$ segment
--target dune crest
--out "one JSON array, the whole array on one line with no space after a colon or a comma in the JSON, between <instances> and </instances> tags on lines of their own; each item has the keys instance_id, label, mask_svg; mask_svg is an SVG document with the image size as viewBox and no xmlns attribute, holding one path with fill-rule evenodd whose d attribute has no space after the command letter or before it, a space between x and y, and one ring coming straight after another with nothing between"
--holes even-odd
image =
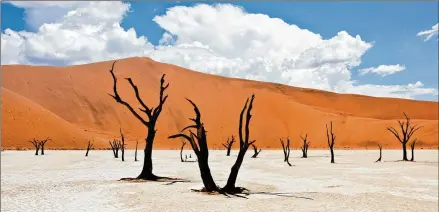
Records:
<instances>
[{"instance_id":1,"label":"dune crest","mask_svg":"<svg viewBox=\"0 0 439 212\"><path fill-rule=\"evenodd\" d=\"M289 136L292 141L292 148L298 148L301 143L300 134L307 133L311 148L327 148L325 125L332 119L336 138L335 148L355 148L376 147L366 144L373 140L382 144L384 148L401 148L400 144L385 127L397 125L396 119L402 119L405 111L412 119L414 123L425 126L413 136L423 141L417 148L438 148L438 102L432 102L390 98L380 98L357 95L341 94L269 83L229 78L200 73L172 65L156 62L148 58L135 58L119 59L115 67L115 73L119 80L118 90L123 99L139 108L133 91L127 81L122 78L130 77L138 87L143 100L148 106L155 107L159 99L159 81L162 74L166 74L165 80L171 84L166 92L169 96L157 124L158 131L154 148L161 149L180 148L180 142L166 138L170 135L176 133L189 123L188 118L194 116L192 108L184 98L189 98L195 102L201 111L203 121L206 126L208 142L210 149L222 148L221 143L225 142L232 134L236 136L238 131L239 114L246 99L254 93L256 95L251 126L251 137L257 140L256 145L263 149L281 147L279 138ZM32 144L27 141L35 137L51 137L54 141L47 144L47 148L86 148L88 139L95 139L95 148L109 148L107 140L119 137L119 126L124 131L127 139L127 148L133 148L139 139L139 148L143 148L146 129L126 108L118 104L107 94L112 93L112 79L109 71L112 61L84 65L61 67L10 65L2 66L2 128L1 145L3 149L32 148Z\"/></svg>"}]
</instances>

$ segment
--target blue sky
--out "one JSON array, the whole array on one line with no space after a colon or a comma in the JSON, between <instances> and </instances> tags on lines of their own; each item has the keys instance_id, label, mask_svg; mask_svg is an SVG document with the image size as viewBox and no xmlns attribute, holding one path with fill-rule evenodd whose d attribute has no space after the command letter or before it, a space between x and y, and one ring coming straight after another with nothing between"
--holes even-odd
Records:
<instances>
[{"instance_id":1,"label":"blue sky","mask_svg":"<svg viewBox=\"0 0 439 212\"><path fill-rule=\"evenodd\" d=\"M374 45L361 58L361 65L351 68L351 80L364 84L385 85L405 85L419 81L423 83L425 87L438 88L438 54L437 37L426 41L421 36L416 36L419 32L431 29L433 25L438 24L438 2L374 2L368 3L346 2L282 2L274 3L252 2L233 2L233 5L240 6L248 13L258 13L265 14L272 18L279 18L288 23L321 35L323 39L329 39L337 35L341 31L345 31L352 36L360 35L362 40ZM195 6L198 2L130 2L131 8L121 22L121 26L126 30L133 27L138 36L144 35L153 45L159 45L159 41L166 30L157 24L153 19L156 15L164 15L167 10L177 5L191 7ZM8 28L17 31L25 30L31 32L38 32L26 23L25 9L6 3L2 3L1 26L3 32ZM407 68L403 71L384 77L373 74L359 75L357 70L372 67L376 67L384 64L401 64ZM437 96L419 94L416 98L420 99L435 100Z\"/></svg>"}]
</instances>

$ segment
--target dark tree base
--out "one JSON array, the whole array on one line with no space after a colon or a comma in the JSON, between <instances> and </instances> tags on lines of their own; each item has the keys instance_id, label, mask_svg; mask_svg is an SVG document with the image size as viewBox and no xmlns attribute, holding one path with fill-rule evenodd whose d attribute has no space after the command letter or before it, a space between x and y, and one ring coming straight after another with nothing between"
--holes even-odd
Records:
<instances>
[{"instance_id":1,"label":"dark tree base","mask_svg":"<svg viewBox=\"0 0 439 212\"><path fill-rule=\"evenodd\" d=\"M198 161L191 161L185 160L187 161L181 161L184 163L196 163Z\"/></svg>"},{"instance_id":2,"label":"dark tree base","mask_svg":"<svg viewBox=\"0 0 439 212\"><path fill-rule=\"evenodd\" d=\"M161 177L153 175L152 176L145 178L122 178L118 181L138 182L147 182L151 181L156 182L188 182L190 181L179 178Z\"/></svg>"},{"instance_id":3,"label":"dark tree base","mask_svg":"<svg viewBox=\"0 0 439 212\"><path fill-rule=\"evenodd\" d=\"M208 191L204 188L200 189L191 189L191 191L196 192L203 193L209 195L224 195L228 197L231 197L228 195L232 195L238 197L245 198L247 197L244 197L250 195L250 191L248 189L241 187L236 187L232 189L221 188L217 188L219 189L215 191ZM245 196L241 196L241 195L245 195Z\"/></svg>"}]
</instances>

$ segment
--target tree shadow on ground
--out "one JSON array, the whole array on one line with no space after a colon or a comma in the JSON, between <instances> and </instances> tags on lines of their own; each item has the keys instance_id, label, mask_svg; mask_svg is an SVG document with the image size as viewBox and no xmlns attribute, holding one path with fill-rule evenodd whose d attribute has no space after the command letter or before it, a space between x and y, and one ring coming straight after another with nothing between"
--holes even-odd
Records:
<instances>
[{"instance_id":1,"label":"tree shadow on ground","mask_svg":"<svg viewBox=\"0 0 439 212\"><path fill-rule=\"evenodd\" d=\"M202 189L198 190L199 189L191 189L191 191L203 193L209 195L223 195L229 198L233 197L231 196L247 199L249 198L246 196L255 195L266 195L282 197L293 198L303 199L310 200L315 200L312 198L294 195L296 194L292 192L266 192L262 191L258 192L252 192L246 188L238 187L237 186L236 191L237 192L231 193L219 191L213 192L207 192Z\"/></svg>"},{"instance_id":2,"label":"tree shadow on ground","mask_svg":"<svg viewBox=\"0 0 439 212\"><path fill-rule=\"evenodd\" d=\"M177 183L187 183L191 182L190 180L186 180L181 178L160 177L156 177L158 178L154 180L141 179L137 178L122 178L117 181L122 181L134 183L154 182L165 182L164 186L165 185L171 185Z\"/></svg>"},{"instance_id":3,"label":"tree shadow on ground","mask_svg":"<svg viewBox=\"0 0 439 212\"><path fill-rule=\"evenodd\" d=\"M407 160L409 161L399 160L394 161L396 160L390 161L391 160L387 161L382 161L382 163L387 163L402 162L412 163L425 164L438 164L439 162L437 161L413 161Z\"/></svg>"}]
</instances>

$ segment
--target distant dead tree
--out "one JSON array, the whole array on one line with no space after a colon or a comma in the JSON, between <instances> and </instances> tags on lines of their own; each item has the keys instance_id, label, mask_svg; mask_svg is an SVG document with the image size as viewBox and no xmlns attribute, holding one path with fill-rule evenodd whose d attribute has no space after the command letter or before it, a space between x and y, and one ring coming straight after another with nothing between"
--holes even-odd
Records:
<instances>
[{"instance_id":1,"label":"distant dead tree","mask_svg":"<svg viewBox=\"0 0 439 212\"><path fill-rule=\"evenodd\" d=\"M124 136L121 129L120 127L121 141L119 141L119 146L121 150L121 160L124 161L126 160L124 160L125 146L126 146Z\"/></svg>"},{"instance_id":2,"label":"distant dead tree","mask_svg":"<svg viewBox=\"0 0 439 212\"><path fill-rule=\"evenodd\" d=\"M326 124L326 129L328 145L330 149L331 157L331 163L335 163L334 155L334 151L333 147L334 149L335 140L336 136L334 135L332 125L332 121L330 121L330 132L328 131L328 127Z\"/></svg>"},{"instance_id":3,"label":"distant dead tree","mask_svg":"<svg viewBox=\"0 0 439 212\"><path fill-rule=\"evenodd\" d=\"M287 142L286 145L282 138L281 137L280 141L283 149L284 157L284 162L288 162L286 163L290 166L292 166L289 161L290 151L290 142L289 138L287 138Z\"/></svg>"},{"instance_id":4,"label":"distant dead tree","mask_svg":"<svg viewBox=\"0 0 439 212\"><path fill-rule=\"evenodd\" d=\"M302 153L302 158L307 158L307 153L309 146L310 142L307 142L307 134L305 134L305 137L302 137L302 135L300 136L303 142L303 146L301 147Z\"/></svg>"},{"instance_id":5,"label":"distant dead tree","mask_svg":"<svg viewBox=\"0 0 439 212\"><path fill-rule=\"evenodd\" d=\"M119 149L121 148L122 144L123 143L119 140L115 139L111 142L110 140L109 142L111 147L113 151L114 157L117 158L118 158Z\"/></svg>"},{"instance_id":6,"label":"distant dead tree","mask_svg":"<svg viewBox=\"0 0 439 212\"><path fill-rule=\"evenodd\" d=\"M110 71L113 79L113 89L114 95L109 94L119 103L125 106L146 128L148 133L146 139L146 143L144 151L144 162L142 170L137 179L151 180L155 181L161 179L166 179L168 178L158 177L152 173L153 169L152 158L152 152L154 140L157 130L155 129L156 123L168 96L163 94L170 84L164 85L165 74L162 75L160 82L160 88L159 103L156 108L151 108L146 105L141 98L137 86L133 82L131 78L126 78L126 79L134 90L136 97L138 101L143 108L139 109L147 115L148 121L143 118L131 105L122 99L119 95L117 91L117 79L114 74L114 70L115 60Z\"/></svg>"},{"instance_id":7,"label":"distant dead tree","mask_svg":"<svg viewBox=\"0 0 439 212\"><path fill-rule=\"evenodd\" d=\"M89 150L93 148L93 145L89 139L86 152L85 156L87 157L89 153Z\"/></svg>"},{"instance_id":8,"label":"distant dead tree","mask_svg":"<svg viewBox=\"0 0 439 212\"><path fill-rule=\"evenodd\" d=\"M181 132L188 130L189 135L184 134L182 133L169 136L169 138L176 138L181 137L186 139L190 144L196 155L204 187L201 191L206 192L212 192L216 191L222 193L229 193L234 194L243 192L246 189L235 186L238 173L248 147L256 141L249 141L249 127L251 116L251 111L254 99L254 95L252 95L249 106L248 104L249 100L248 98L240 115L239 131L240 147L236 162L232 167L229 177L226 184L223 188L219 188L214 181L209 168L208 161L209 151L208 149L206 132L204 125L201 121L201 114L195 103L188 99L187 100L193 105L196 117L190 119L195 123L184 128ZM243 137L242 126L244 113L248 105L248 109L246 114L245 129L245 137ZM196 129L196 133L191 132L191 128Z\"/></svg>"},{"instance_id":9,"label":"distant dead tree","mask_svg":"<svg viewBox=\"0 0 439 212\"><path fill-rule=\"evenodd\" d=\"M379 153L380 151L379 158L374 162L376 163L377 162L381 162L382 158L382 145L381 144L377 144L377 145L379 149Z\"/></svg>"},{"instance_id":10,"label":"distant dead tree","mask_svg":"<svg viewBox=\"0 0 439 212\"><path fill-rule=\"evenodd\" d=\"M186 160L183 159L183 155L182 155L184 147L186 144L186 142L182 140L182 145L180 150L180 154L181 162L185 162ZM187 159L187 156L186 157Z\"/></svg>"},{"instance_id":11,"label":"distant dead tree","mask_svg":"<svg viewBox=\"0 0 439 212\"><path fill-rule=\"evenodd\" d=\"M228 138L226 142L226 143L221 144L227 149L227 153L226 156L230 156L231 149L233 144L235 141L235 139L233 135L232 135L231 139Z\"/></svg>"},{"instance_id":12,"label":"distant dead tree","mask_svg":"<svg viewBox=\"0 0 439 212\"><path fill-rule=\"evenodd\" d=\"M33 139L33 140L28 142L32 143L36 150L35 155L38 155L40 147L41 147L41 143L37 140L34 138Z\"/></svg>"},{"instance_id":13,"label":"distant dead tree","mask_svg":"<svg viewBox=\"0 0 439 212\"><path fill-rule=\"evenodd\" d=\"M402 145L403 149L403 161L408 161L407 156L407 150L406 145L410 140L410 139L416 131L423 127L423 126L414 125L412 126L410 121L412 120L407 116L405 112L403 113L406 119L406 121L397 120L398 123L401 129L402 135L400 135L396 129L392 127L387 127L387 130L391 132L399 141Z\"/></svg>"},{"instance_id":14,"label":"distant dead tree","mask_svg":"<svg viewBox=\"0 0 439 212\"><path fill-rule=\"evenodd\" d=\"M136 141L136 145L135 154L135 161L138 161L137 156L138 145L138 141Z\"/></svg>"},{"instance_id":15,"label":"distant dead tree","mask_svg":"<svg viewBox=\"0 0 439 212\"><path fill-rule=\"evenodd\" d=\"M112 144L116 141L114 139L112 143L112 141L109 141L109 143L111 147L113 154L113 155L116 159L116 155L115 146Z\"/></svg>"},{"instance_id":16,"label":"distant dead tree","mask_svg":"<svg viewBox=\"0 0 439 212\"><path fill-rule=\"evenodd\" d=\"M254 153L252 157L252 158L256 158L258 156L262 149L260 149L258 150L256 146L253 144L252 145L254 152Z\"/></svg>"},{"instance_id":17,"label":"distant dead tree","mask_svg":"<svg viewBox=\"0 0 439 212\"><path fill-rule=\"evenodd\" d=\"M417 141L416 137L411 143L410 145L411 149L411 157L410 161L414 161L414 152L415 146L417 142Z\"/></svg>"},{"instance_id":18,"label":"distant dead tree","mask_svg":"<svg viewBox=\"0 0 439 212\"><path fill-rule=\"evenodd\" d=\"M48 136L46 139L40 141L41 151L41 155L44 155L44 147L46 143L47 142L51 140Z\"/></svg>"}]
</instances>

